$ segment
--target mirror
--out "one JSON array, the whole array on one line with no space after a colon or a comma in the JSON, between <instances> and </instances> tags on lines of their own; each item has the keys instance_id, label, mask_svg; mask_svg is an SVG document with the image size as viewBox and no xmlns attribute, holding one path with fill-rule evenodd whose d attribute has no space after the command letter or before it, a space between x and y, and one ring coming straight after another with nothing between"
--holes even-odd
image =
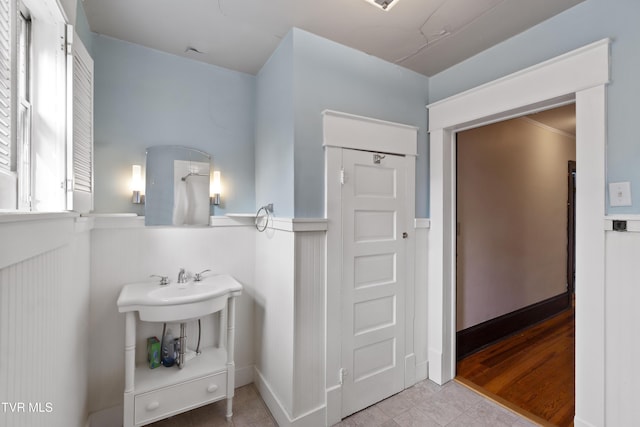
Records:
<instances>
[{"instance_id":1,"label":"mirror","mask_svg":"<svg viewBox=\"0 0 640 427\"><path fill-rule=\"evenodd\" d=\"M209 226L210 218L209 188L210 184L210 155L202 151L193 148L178 146L156 146L147 148L146 155L145 225L202 226Z\"/></svg>"}]
</instances>

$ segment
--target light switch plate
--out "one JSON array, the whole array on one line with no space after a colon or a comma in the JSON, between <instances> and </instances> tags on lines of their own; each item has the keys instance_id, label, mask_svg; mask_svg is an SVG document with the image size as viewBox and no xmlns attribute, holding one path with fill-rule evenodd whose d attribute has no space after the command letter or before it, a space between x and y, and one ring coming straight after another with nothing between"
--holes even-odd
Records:
<instances>
[{"instance_id":1,"label":"light switch plate","mask_svg":"<svg viewBox=\"0 0 640 427\"><path fill-rule=\"evenodd\" d=\"M631 191L631 187L630 182L615 182L613 183L609 183L609 201L611 207L618 206L632 206Z\"/></svg>"}]
</instances>

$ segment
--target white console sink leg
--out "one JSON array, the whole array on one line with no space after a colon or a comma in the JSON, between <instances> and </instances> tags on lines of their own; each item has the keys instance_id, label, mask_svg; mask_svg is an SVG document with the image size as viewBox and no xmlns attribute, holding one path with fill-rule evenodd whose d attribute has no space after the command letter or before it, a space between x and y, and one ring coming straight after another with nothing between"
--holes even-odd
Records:
<instances>
[{"instance_id":1,"label":"white console sink leg","mask_svg":"<svg viewBox=\"0 0 640 427\"><path fill-rule=\"evenodd\" d=\"M136 333L136 313L132 311L126 313L125 324L125 380L124 403L124 414L123 423L124 427L133 427L133 413L134 409L133 405L134 401L135 367Z\"/></svg>"},{"instance_id":2,"label":"white console sink leg","mask_svg":"<svg viewBox=\"0 0 640 427\"><path fill-rule=\"evenodd\" d=\"M233 414L232 409L235 384L234 346L235 344L234 340L235 318L235 297L231 297L228 302L227 319L227 406L226 419L230 420Z\"/></svg>"}]
</instances>

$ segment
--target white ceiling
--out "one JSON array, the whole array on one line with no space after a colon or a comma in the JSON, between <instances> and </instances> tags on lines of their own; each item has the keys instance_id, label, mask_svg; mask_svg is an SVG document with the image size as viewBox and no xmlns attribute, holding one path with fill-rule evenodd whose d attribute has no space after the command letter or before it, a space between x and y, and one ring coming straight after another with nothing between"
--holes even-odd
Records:
<instances>
[{"instance_id":1,"label":"white ceiling","mask_svg":"<svg viewBox=\"0 0 640 427\"><path fill-rule=\"evenodd\" d=\"M429 76L433 75L545 20L579 3L584 0L396 0L396 4L387 12L361 0L85 0L84 5L91 31L159 50L247 73L256 74L291 27L297 27ZM185 52L187 47L193 47L203 53Z\"/></svg>"}]
</instances>

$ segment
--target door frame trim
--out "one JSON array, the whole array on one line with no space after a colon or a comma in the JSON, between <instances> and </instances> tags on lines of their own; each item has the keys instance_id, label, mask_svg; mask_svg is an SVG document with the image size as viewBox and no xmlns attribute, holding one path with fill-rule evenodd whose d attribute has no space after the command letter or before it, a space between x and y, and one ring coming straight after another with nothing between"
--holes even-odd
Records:
<instances>
[{"instance_id":1,"label":"door frame trim","mask_svg":"<svg viewBox=\"0 0 640 427\"><path fill-rule=\"evenodd\" d=\"M344 148L404 155L406 163L406 191L407 205L405 219L408 231L414 231L415 199L415 170L417 151L417 127L328 110L323 112L323 145L325 153L325 216L328 220L326 250L326 284L325 377L327 425L333 425L341 421L342 390L340 382L341 354L341 291L343 264L342 253L342 210L340 172L342 165L342 152ZM405 301L411 301L414 294L415 260L415 239L410 239L414 244L407 244L405 271L406 284L405 293ZM405 361L415 361L413 343L413 326L414 306L407 303L405 313ZM415 378L407 378L407 374L415 373L415 365L412 369L405 366L405 387L415 384Z\"/></svg>"},{"instance_id":2,"label":"door frame trim","mask_svg":"<svg viewBox=\"0 0 640 427\"><path fill-rule=\"evenodd\" d=\"M606 86L609 82L609 39L604 39L534 66L427 106L430 126L430 193L431 227L429 238L428 338L429 378L441 385L455 377L455 329L456 322L455 271L455 194L455 132L520 116L567 103L576 98L576 162L581 165L581 181L576 194L576 281L580 294L576 308L576 426L605 425L605 306L604 291L605 269L605 237L602 227L605 211Z\"/></svg>"}]
</instances>

